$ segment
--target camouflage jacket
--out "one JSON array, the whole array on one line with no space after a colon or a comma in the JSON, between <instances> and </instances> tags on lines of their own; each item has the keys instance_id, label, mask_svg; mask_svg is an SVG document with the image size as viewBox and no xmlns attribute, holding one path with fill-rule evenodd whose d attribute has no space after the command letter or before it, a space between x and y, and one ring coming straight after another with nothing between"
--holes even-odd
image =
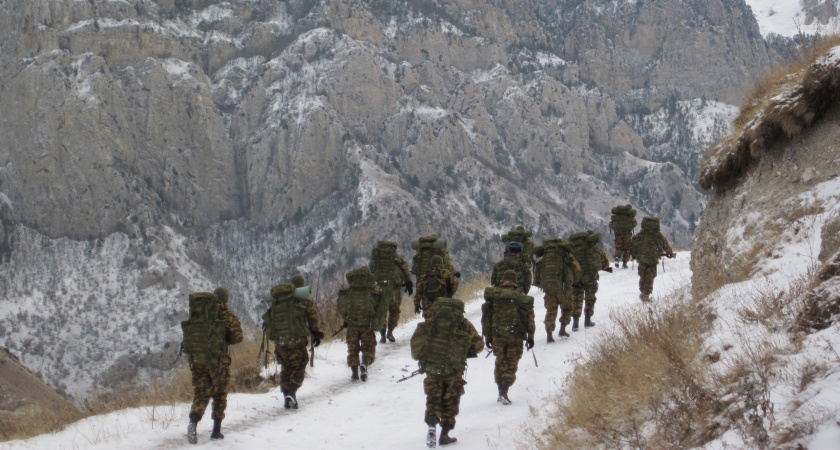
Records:
<instances>
[{"instance_id":1,"label":"camouflage jacket","mask_svg":"<svg viewBox=\"0 0 840 450\"><path fill-rule=\"evenodd\" d=\"M403 258L399 254L395 254L395 257L392 261L394 265L398 268L402 275L402 282L407 282L412 280L411 274L407 264ZM376 273L376 262L372 260L369 266L372 273Z\"/></svg>"},{"instance_id":2,"label":"camouflage jacket","mask_svg":"<svg viewBox=\"0 0 840 450\"><path fill-rule=\"evenodd\" d=\"M315 306L314 302L311 298L302 300L301 302L305 307L305 314L308 324L309 328L312 333L320 332L320 324L317 307Z\"/></svg>"},{"instance_id":3,"label":"camouflage jacket","mask_svg":"<svg viewBox=\"0 0 840 450\"><path fill-rule=\"evenodd\" d=\"M468 357L475 357L484 350L484 342L482 337L477 330L473 325L468 319L464 318L463 323L463 330L468 332L470 336L470 348L468 352Z\"/></svg>"},{"instance_id":4,"label":"camouflage jacket","mask_svg":"<svg viewBox=\"0 0 840 450\"><path fill-rule=\"evenodd\" d=\"M450 292L443 297L453 297L457 291L459 286L459 280L449 270L442 265L439 264L434 266L432 270L436 270L440 272L442 278L449 288ZM426 289L426 284L428 277L428 275L422 278L417 284L414 299L414 303L415 307L420 307L423 300L428 300L425 293Z\"/></svg>"}]
</instances>

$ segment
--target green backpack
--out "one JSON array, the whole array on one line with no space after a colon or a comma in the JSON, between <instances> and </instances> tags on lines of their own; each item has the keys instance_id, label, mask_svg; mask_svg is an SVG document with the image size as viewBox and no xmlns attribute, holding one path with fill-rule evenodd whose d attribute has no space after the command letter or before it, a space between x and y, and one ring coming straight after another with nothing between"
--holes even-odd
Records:
<instances>
[{"instance_id":1,"label":"green backpack","mask_svg":"<svg viewBox=\"0 0 840 450\"><path fill-rule=\"evenodd\" d=\"M294 296L296 290L293 284L281 284L272 288L271 293L273 304L262 317L264 322L264 329L266 336L278 346L287 346L299 343L306 340L310 334L308 323L305 312L306 308L302 301Z\"/></svg>"},{"instance_id":2,"label":"green backpack","mask_svg":"<svg viewBox=\"0 0 840 450\"><path fill-rule=\"evenodd\" d=\"M569 289L574 281L574 271L570 261L572 248L569 243L558 238L556 239L548 239L543 242L543 245L536 249L536 255L542 258L537 262L536 273L536 285L544 290L555 291Z\"/></svg>"},{"instance_id":3,"label":"green backpack","mask_svg":"<svg viewBox=\"0 0 840 450\"><path fill-rule=\"evenodd\" d=\"M440 271L436 270L429 270L423 278L423 289L422 293L417 292L428 300L432 302L441 297L449 297L451 294L451 288L446 281Z\"/></svg>"},{"instance_id":4,"label":"green backpack","mask_svg":"<svg viewBox=\"0 0 840 450\"><path fill-rule=\"evenodd\" d=\"M631 241L631 255L641 263L646 264L657 264L664 252L664 248L660 236L660 226L659 219L651 217L645 217L642 221L642 230L633 237Z\"/></svg>"},{"instance_id":5,"label":"green backpack","mask_svg":"<svg viewBox=\"0 0 840 450\"><path fill-rule=\"evenodd\" d=\"M534 298L526 295L517 289L507 288L486 288L484 294L485 302L482 306L482 328L484 333L494 338L512 338L524 340L527 336L528 319L534 307Z\"/></svg>"},{"instance_id":6,"label":"green backpack","mask_svg":"<svg viewBox=\"0 0 840 450\"><path fill-rule=\"evenodd\" d=\"M575 233L569 236L568 241L572 248L572 253L579 264L581 268L581 283L593 283L599 279L598 272L601 266L601 261L599 253L595 250L594 246L600 241L600 233L589 234L585 232Z\"/></svg>"},{"instance_id":7,"label":"green backpack","mask_svg":"<svg viewBox=\"0 0 840 450\"><path fill-rule=\"evenodd\" d=\"M221 317L222 309L213 293L200 292L189 294L189 319L181 323L183 334L182 349L189 357L190 366L200 366L209 367L219 364L222 357L228 354L228 347L226 339L226 333L225 320Z\"/></svg>"},{"instance_id":8,"label":"green backpack","mask_svg":"<svg viewBox=\"0 0 840 450\"><path fill-rule=\"evenodd\" d=\"M501 277L504 272L508 270L514 271L516 275L516 283L523 291L526 287L526 273L530 271L530 268L524 260L520 259L509 259L507 257L495 265L494 271L499 279L495 280L497 285L501 282Z\"/></svg>"},{"instance_id":9,"label":"green backpack","mask_svg":"<svg viewBox=\"0 0 840 450\"><path fill-rule=\"evenodd\" d=\"M534 232L526 230L512 230L501 236L502 241L506 244L513 241L520 242L523 246L523 250L520 257L527 263L529 263L529 268L534 256L533 240L531 238ZM507 249L505 249L505 254L508 254Z\"/></svg>"},{"instance_id":10,"label":"green backpack","mask_svg":"<svg viewBox=\"0 0 840 450\"><path fill-rule=\"evenodd\" d=\"M445 253L447 243L445 239L440 239L435 235L422 237L412 242L411 246L416 252L412 260L412 265L411 272L419 279L431 269L431 260L434 255L440 255L444 260L444 264L448 263Z\"/></svg>"},{"instance_id":11,"label":"green backpack","mask_svg":"<svg viewBox=\"0 0 840 450\"><path fill-rule=\"evenodd\" d=\"M410 342L412 358L419 362L420 372L441 375L450 375L463 372L466 366L466 361L471 341L469 333L463 329L464 311L464 304L461 300L448 298L438 298L430 318L426 321L418 324Z\"/></svg>"},{"instance_id":12,"label":"green backpack","mask_svg":"<svg viewBox=\"0 0 840 450\"><path fill-rule=\"evenodd\" d=\"M351 286L340 290L338 294L338 305L339 313L349 325L366 326L376 330L380 330L384 323L384 319L387 308L383 295L374 293L375 284L368 267L363 267L348 272L346 277Z\"/></svg>"},{"instance_id":13,"label":"green backpack","mask_svg":"<svg viewBox=\"0 0 840 450\"><path fill-rule=\"evenodd\" d=\"M385 241L379 241L376 247L372 249L370 268L375 280L380 286L388 284L392 287L400 285L403 279L403 275L396 262L398 259L397 249L399 245L395 242Z\"/></svg>"},{"instance_id":14,"label":"green backpack","mask_svg":"<svg viewBox=\"0 0 840 450\"><path fill-rule=\"evenodd\" d=\"M609 225L614 232L618 234L632 234L636 224L635 220L636 210L630 205L626 205L622 206L617 206L612 209L611 221Z\"/></svg>"}]
</instances>

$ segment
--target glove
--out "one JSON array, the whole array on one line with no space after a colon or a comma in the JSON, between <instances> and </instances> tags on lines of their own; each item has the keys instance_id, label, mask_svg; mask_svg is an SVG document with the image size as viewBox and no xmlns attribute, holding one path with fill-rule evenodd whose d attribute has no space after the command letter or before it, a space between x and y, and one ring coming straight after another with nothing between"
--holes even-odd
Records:
<instances>
[{"instance_id":1,"label":"glove","mask_svg":"<svg viewBox=\"0 0 840 450\"><path fill-rule=\"evenodd\" d=\"M493 347L493 341L492 339L488 337L485 341L485 345L488 349L492 349Z\"/></svg>"},{"instance_id":2,"label":"glove","mask_svg":"<svg viewBox=\"0 0 840 450\"><path fill-rule=\"evenodd\" d=\"M319 332L314 332L312 333L313 343L313 347L317 347L319 346L321 341L324 337L325 336L323 332L317 331Z\"/></svg>"},{"instance_id":3,"label":"glove","mask_svg":"<svg viewBox=\"0 0 840 450\"><path fill-rule=\"evenodd\" d=\"M460 279L461 275L460 271L456 271L454 274L455 277Z\"/></svg>"},{"instance_id":4,"label":"glove","mask_svg":"<svg viewBox=\"0 0 840 450\"><path fill-rule=\"evenodd\" d=\"M477 354L470 351L467 356L468 360L470 358L477 358L478 355Z\"/></svg>"},{"instance_id":5,"label":"glove","mask_svg":"<svg viewBox=\"0 0 840 450\"><path fill-rule=\"evenodd\" d=\"M526 342L526 348L527 350L531 350L534 346L534 341L532 338L528 338L525 342Z\"/></svg>"},{"instance_id":6,"label":"glove","mask_svg":"<svg viewBox=\"0 0 840 450\"><path fill-rule=\"evenodd\" d=\"M609 267L605 269L602 269L607 272L611 273L613 272L613 268L611 267Z\"/></svg>"},{"instance_id":7,"label":"glove","mask_svg":"<svg viewBox=\"0 0 840 450\"><path fill-rule=\"evenodd\" d=\"M672 259L676 257L676 254L674 253L669 253L671 254L666 254L666 257L670 259Z\"/></svg>"},{"instance_id":8,"label":"glove","mask_svg":"<svg viewBox=\"0 0 840 450\"><path fill-rule=\"evenodd\" d=\"M348 323L345 321L342 326L342 328L346 328L348 327Z\"/></svg>"},{"instance_id":9,"label":"glove","mask_svg":"<svg viewBox=\"0 0 840 450\"><path fill-rule=\"evenodd\" d=\"M414 291L414 287L413 282L409 280L402 284L404 286L406 291L409 295L413 295Z\"/></svg>"},{"instance_id":10,"label":"glove","mask_svg":"<svg viewBox=\"0 0 840 450\"><path fill-rule=\"evenodd\" d=\"M415 314L419 314L421 311L421 306L416 304L414 310Z\"/></svg>"}]
</instances>

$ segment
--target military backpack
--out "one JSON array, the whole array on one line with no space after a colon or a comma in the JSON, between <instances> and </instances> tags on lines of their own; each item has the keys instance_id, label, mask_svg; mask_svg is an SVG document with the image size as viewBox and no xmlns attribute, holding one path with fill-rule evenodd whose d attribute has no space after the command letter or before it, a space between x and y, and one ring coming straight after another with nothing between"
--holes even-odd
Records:
<instances>
[{"instance_id":1,"label":"military backpack","mask_svg":"<svg viewBox=\"0 0 840 450\"><path fill-rule=\"evenodd\" d=\"M535 284L545 291L569 290L574 282L574 269L571 263L572 256L570 254L572 250L570 244L560 239L549 239L544 241L542 246L536 250L536 255L541 258L537 263L536 269Z\"/></svg>"},{"instance_id":2,"label":"military backpack","mask_svg":"<svg viewBox=\"0 0 840 450\"><path fill-rule=\"evenodd\" d=\"M387 303L383 303L383 295L377 291L368 266L349 271L346 276L350 286L338 292L338 305L339 313L349 325L365 326L378 330L383 326L385 313L387 313Z\"/></svg>"},{"instance_id":3,"label":"military backpack","mask_svg":"<svg viewBox=\"0 0 840 450\"><path fill-rule=\"evenodd\" d=\"M398 245L396 242L384 241L379 241L377 246L372 249L371 258L370 269L376 281L380 286L390 285L391 287L401 285L403 278L403 274L399 267L397 262L399 258L397 252Z\"/></svg>"},{"instance_id":4,"label":"military backpack","mask_svg":"<svg viewBox=\"0 0 840 450\"><path fill-rule=\"evenodd\" d=\"M504 272L510 270L515 272L516 276L516 284L523 292L526 287L526 273L530 272L530 267L526 262L521 259L510 258L506 256L503 260L496 264L494 268L494 273L496 273L498 277L497 284L501 282L501 277Z\"/></svg>"},{"instance_id":5,"label":"military backpack","mask_svg":"<svg viewBox=\"0 0 840 450\"><path fill-rule=\"evenodd\" d=\"M451 287L443 275L439 270L429 270L423 278L422 282L423 286L422 292L417 292L429 301L433 302L440 297L447 297L451 295Z\"/></svg>"},{"instance_id":6,"label":"military backpack","mask_svg":"<svg viewBox=\"0 0 840 450\"><path fill-rule=\"evenodd\" d=\"M426 321L418 324L410 342L412 358L418 361L421 373L444 375L450 375L463 372L466 366L466 360L469 352L471 339L469 333L463 329L464 313L464 304L461 300L448 298L438 298L430 318Z\"/></svg>"},{"instance_id":7,"label":"military backpack","mask_svg":"<svg viewBox=\"0 0 840 450\"><path fill-rule=\"evenodd\" d=\"M201 292L189 294L189 319L181 323L183 334L182 349L189 357L190 366L202 366L207 367L219 364L222 357L228 354L228 345L226 339L226 324L222 314L223 309L213 293Z\"/></svg>"},{"instance_id":8,"label":"military backpack","mask_svg":"<svg viewBox=\"0 0 840 450\"><path fill-rule=\"evenodd\" d=\"M660 226L659 219L651 217L645 217L642 221L641 231L632 238L631 245L631 255L641 263L646 264L657 264L660 258L664 253L664 248L660 232Z\"/></svg>"},{"instance_id":9,"label":"military backpack","mask_svg":"<svg viewBox=\"0 0 840 450\"><path fill-rule=\"evenodd\" d=\"M500 288L486 288L484 294L485 302L482 306L482 328L484 332L493 338L505 338L526 339L528 330L528 320L534 307L534 298L526 295L517 289L511 288Z\"/></svg>"},{"instance_id":10,"label":"military backpack","mask_svg":"<svg viewBox=\"0 0 840 450\"><path fill-rule=\"evenodd\" d=\"M598 272L601 267L601 259L599 254L594 247L601 239L600 233L591 233L582 232L569 235L568 241L571 246L573 255L581 267L581 283L595 283L599 278Z\"/></svg>"},{"instance_id":11,"label":"military backpack","mask_svg":"<svg viewBox=\"0 0 840 450\"><path fill-rule=\"evenodd\" d=\"M297 290L292 284L281 284L272 288L271 293L273 304L262 317L264 322L264 329L266 336L278 346L286 346L296 344L304 341L309 337L310 332L305 312L306 308L301 299L294 297Z\"/></svg>"},{"instance_id":12,"label":"military backpack","mask_svg":"<svg viewBox=\"0 0 840 450\"><path fill-rule=\"evenodd\" d=\"M532 231L524 230L512 230L501 236L502 241L506 243L512 242L514 241L519 242L524 246L521 254L521 258L530 265L533 261L534 255L533 241L531 237L533 235ZM505 252L506 256L508 253L507 248Z\"/></svg>"},{"instance_id":13,"label":"military backpack","mask_svg":"<svg viewBox=\"0 0 840 450\"><path fill-rule=\"evenodd\" d=\"M636 214L636 210L630 205L623 206L617 206L612 209L611 221L609 227L617 234L632 234L636 224L635 218Z\"/></svg>"},{"instance_id":14,"label":"military backpack","mask_svg":"<svg viewBox=\"0 0 840 450\"><path fill-rule=\"evenodd\" d=\"M445 251L447 246L446 239L441 239L434 235L419 238L411 243L412 249L417 250L412 260L412 264L411 273L415 275L418 280L431 269L431 260L433 256L438 255L444 259L444 264L448 263Z\"/></svg>"}]
</instances>

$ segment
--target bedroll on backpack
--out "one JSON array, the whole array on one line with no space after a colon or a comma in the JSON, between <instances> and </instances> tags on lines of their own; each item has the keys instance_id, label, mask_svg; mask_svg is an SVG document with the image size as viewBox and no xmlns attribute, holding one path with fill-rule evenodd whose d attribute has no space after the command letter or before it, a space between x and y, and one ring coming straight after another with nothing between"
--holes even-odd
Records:
<instances>
[{"instance_id":1,"label":"bedroll on backpack","mask_svg":"<svg viewBox=\"0 0 840 450\"><path fill-rule=\"evenodd\" d=\"M397 251L398 246L396 242L384 241L379 241L378 245L372 249L370 269L376 282L381 286L387 284L394 286L402 283L403 275L396 262L398 256Z\"/></svg>"},{"instance_id":2,"label":"bedroll on backpack","mask_svg":"<svg viewBox=\"0 0 840 450\"><path fill-rule=\"evenodd\" d=\"M432 315L427 321L419 323L410 341L412 358L419 362L421 373L426 373L442 375L449 375L462 372L465 368L470 345L470 334L463 329L464 311L464 304L461 300L446 298L439 298L435 303Z\"/></svg>"},{"instance_id":3,"label":"bedroll on backpack","mask_svg":"<svg viewBox=\"0 0 840 450\"><path fill-rule=\"evenodd\" d=\"M225 320L221 316L222 309L213 293L202 292L189 294L189 309L190 315L188 320L181 323L183 334L182 350L189 356L189 366L213 366L218 364L223 356L227 355L228 351L226 336Z\"/></svg>"},{"instance_id":4,"label":"bedroll on backpack","mask_svg":"<svg viewBox=\"0 0 840 450\"><path fill-rule=\"evenodd\" d=\"M371 289L366 287L352 287L340 290L338 296L338 305L339 313L342 317L349 325L366 326L372 326L372 322L376 314L376 307Z\"/></svg>"},{"instance_id":5,"label":"bedroll on backpack","mask_svg":"<svg viewBox=\"0 0 840 450\"><path fill-rule=\"evenodd\" d=\"M306 317L304 304L294 296L296 290L293 284L280 284L271 290L274 302L267 312L262 316L264 323L264 330L268 339L274 342L276 346L286 346L296 344L304 341L308 338L310 333Z\"/></svg>"},{"instance_id":6,"label":"bedroll on backpack","mask_svg":"<svg viewBox=\"0 0 840 450\"><path fill-rule=\"evenodd\" d=\"M631 205L623 205L621 206L617 206L611 209L611 213L614 215L619 215L634 218L637 212Z\"/></svg>"},{"instance_id":7,"label":"bedroll on backpack","mask_svg":"<svg viewBox=\"0 0 840 450\"><path fill-rule=\"evenodd\" d=\"M572 253L579 264L581 268L581 283L592 283L598 280L598 272L601 266L600 254L596 251L592 242L594 240L593 236L601 237L599 234L589 234L585 232L577 233L571 235L568 240L572 247Z\"/></svg>"},{"instance_id":8,"label":"bedroll on backpack","mask_svg":"<svg viewBox=\"0 0 840 450\"><path fill-rule=\"evenodd\" d=\"M491 338L506 338L525 339L527 335L527 326L529 318L534 306L534 298L523 294L519 290L508 288L487 288L484 293L485 303L482 307L482 328L486 335L489 331Z\"/></svg>"},{"instance_id":9,"label":"bedroll on backpack","mask_svg":"<svg viewBox=\"0 0 840 450\"><path fill-rule=\"evenodd\" d=\"M539 286L544 290L554 291L569 289L574 280L574 276L573 267L568 263L569 255L572 249L570 244L559 239L545 241L540 250L542 254L542 258L538 264L538 274Z\"/></svg>"}]
</instances>

